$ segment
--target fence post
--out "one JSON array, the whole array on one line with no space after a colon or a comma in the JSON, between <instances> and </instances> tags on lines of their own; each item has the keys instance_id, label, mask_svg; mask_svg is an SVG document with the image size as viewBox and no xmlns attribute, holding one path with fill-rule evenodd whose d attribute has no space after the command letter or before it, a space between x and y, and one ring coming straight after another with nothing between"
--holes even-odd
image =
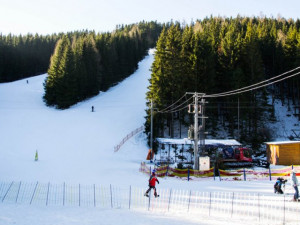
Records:
<instances>
[{"instance_id":1,"label":"fence post","mask_svg":"<svg viewBox=\"0 0 300 225\"><path fill-rule=\"evenodd\" d=\"M12 182L9 187L7 191L2 200L2 202L3 202L10 189L14 182Z\"/></svg>"},{"instance_id":2,"label":"fence post","mask_svg":"<svg viewBox=\"0 0 300 225\"><path fill-rule=\"evenodd\" d=\"M245 168L243 169L244 177L244 181L246 181L246 175Z\"/></svg>"},{"instance_id":3,"label":"fence post","mask_svg":"<svg viewBox=\"0 0 300 225\"><path fill-rule=\"evenodd\" d=\"M191 192L193 191L190 190L189 198L188 205L188 211L189 213L190 204L191 196Z\"/></svg>"},{"instance_id":4,"label":"fence post","mask_svg":"<svg viewBox=\"0 0 300 225\"><path fill-rule=\"evenodd\" d=\"M211 191L210 193L210 197L209 210L209 215L210 217L211 207Z\"/></svg>"},{"instance_id":5,"label":"fence post","mask_svg":"<svg viewBox=\"0 0 300 225\"><path fill-rule=\"evenodd\" d=\"M270 182L272 179L271 170L269 166L269 172Z\"/></svg>"},{"instance_id":6,"label":"fence post","mask_svg":"<svg viewBox=\"0 0 300 225\"><path fill-rule=\"evenodd\" d=\"M79 185L79 208L80 206L80 200L81 202L80 195L80 182Z\"/></svg>"},{"instance_id":7,"label":"fence post","mask_svg":"<svg viewBox=\"0 0 300 225\"><path fill-rule=\"evenodd\" d=\"M38 182L37 182L32 196L30 203L31 204L34 196L37 188Z\"/></svg>"},{"instance_id":8,"label":"fence post","mask_svg":"<svg viewBox=\"0 0 300 225\"><path fill-rule=\"evenodd\" d=\"M166 178L168 176L169 164L167 165Z\"/></svg>"},{"instance_id":9,"label":"fence post","mask_svg":"<svg viewBox=\"0 0 300 225\"><path fill-rule=\"evenodd\" d=\"M63 192L63 207L65 203L65 183L64 181Z\"/></svg>"},{"instance_id":10,"label":"fence post","mask_svg":"<svg viewBox=\"0 0 300 225\"><path fill-rule=\"evenodd\" d=\"M218 167L219 180L221 181L221 174L219 169Z\"/></svg>"},{"instance_id":11,"label":"fence post","mask_svg":"<svg viewBox=\"0 0 300 225\"><path fill-rule=\"evenodd\" d=\"M148 212L150 210L151 196L151 188L149 194L149 195L148 199L149 197L148 204Z\"/></svg>"},{"instance_id":12,"label":"fence post","mask_svg":"<svg viewBox=\"0 0 300 225\"><path fill-rule=\"evenodd\" d=\"M113 208L112 194L112 187L110 183L110 188L111 202L111 208Z\"/></svg>"},{"instance_id":13,"label":"fence post","mask_svg":"<svg viewBox=\"0 0 300 225\"><path fill-rule=\"evenodd\" d=\"M171 198L172 193L172 189L170 189L170 192L168 206L168 212L170 208Z\"/></svg>"},{"instance_id":14,"label":"fence post","mask_svg":"<svg viewBox=\"0 0 300 225\"><path fill-rule=\"evenodd\" d=\"M50 182L48 184L47 196L46 203L46 207L48 204L48 200L49 194Z\"/></svg>"},{"instance_id":15,"label":"fence post","mask_svg":"<svg viewBox=\"0 0 300 225\"><path fill-rule=\"evenodd\" d=\"M18 190L16 200L16 204L17 202L19 193L21 185L21 180L20 183Z\"/></svg>"},{"instance_id":16,"label":"fence post","mask_svg":"<svg viewBox=\"0 0 300 225\"><path fill-rule=\"evenodd\" d=\"M234 199L234 193L233 191L232 200L232 206L231 217L231 219L233 215L233 211Z\"/></svg>"},{"instance_id":17,"label":"fence post","mask_svg":"<svg viewBox=\"0 0 300 225\"><path fill-rule=\"evenodd\" d=\"M260 220L260 197L259 199L260 196L258 192L258 212L259 222Z\"/></svg>"},{"instance_id":18,"label":"fence post","mask_svg":"<svg viewBox=\"0 0 300 225\"><path fill-rule=\"evenodd\" d=\"M215 166L213 171L215 172L213 172L214 180L215 182L215 177L216 169Z\"/></svg>"},{"instance_id":19,"label":"fence post","mask_svg":"<svg viewBox=\"0 0 300 225\"><path fill-rule=\"evenodd\" d=\"M285 193L283 199L284 200L284 204L283 208L284 212L283 219L283 224L285 224Z\"/></svg>"},{"instance_id":20,"label":"fence post","mask_svg":"<svg viewBox=\"0 0 300 225\"><path fill-rule=\"evenodd\" d=\"M94 193L94 207L96 207L96 199L95 188L95 184L93 185Z\"/></svg>"},{"instance_id":21,"label":"fence post","mask_svg":"<svg viewBox=\"0 0 300 225\"><path fill-rule=\"evenodd\" d=\"M131 186L130 184L129 193L129 208L130 210L131 202Z\"/></svg>"}]
</instances>

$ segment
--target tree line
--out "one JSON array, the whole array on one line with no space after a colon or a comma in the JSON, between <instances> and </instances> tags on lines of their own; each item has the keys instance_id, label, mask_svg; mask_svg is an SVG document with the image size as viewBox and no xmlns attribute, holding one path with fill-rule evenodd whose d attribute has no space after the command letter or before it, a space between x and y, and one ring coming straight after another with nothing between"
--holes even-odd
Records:
<instances>
[{"instance_id":1,"label":"tree line","mask_svg":"<svg viewBox=\"0 0 300 225\"><path fill-rule=\"evenodd\" d=\"M54 106L61 109L65 109L78 102L96 95L101 91L105 91L134 72L137 68L138 62L146 55L149 48L154 47L161 30L161 25L155 22L142 22L137 24L119 26L114 32L110 33L95 34L94 32L88 32L65 35L57 42L54 53L51 57L50 64L47 77L44 84L45 91L44 100L48 106Z\"/></svg>"},{"instance_id":2,"label":"tree line","mask_svg":"<svg viewBox=\"0 0 300 225\"><path fill-rule=\"evenodd\" d=\"M48 35L45 36L36 34L36 35L29 34L25 35L20 35L16 36L11 34L5 35L0 34L0 82L9 82L44 73L48 70L49 62L50 57L53 52L56 43L62 34L58 34Z\"/></svg>"},{"instance_id":3,"label":"tree line","mask_svg":"<svg viewBox=\"0 0 300 225\"><path fill-rule=\"evenodd\" d=\"M149 102L153 101L157 110L154 114L154 137L187 137L186 129L188 125L193 123L193 117L186 110L174 110L170 108L164 113L158 112L176 101L187 92L196 92L212 94L235 90L268 79L300 65L300 21L288 20L283 18L243 17L231 18L212 17L197 21L189 25L183 25L179 23L172 23L164 27L157 42L155 55L147 98ZM206 122L206 129L210 136L216 136L220 127L224 127L229 137L235 138L256 148L264 141L270 141L273 132L267 129L267 121L274 119L274 108L268 99L269 93L282 99L288 99L295 105L299 104L299 75L297 77L270 87L237 95L219 98L211 98L206 106L206 114L209 118ZM146 132L150 133L150 108L147 112ZM188 99L184 98L174 106L179 105Z\"/></svg>"},{"instance_id":4,"label":"tree line","mask_svg":"<svg viewBox=\"0 0 300 225\"><path fill-rule=\"evenodd\" d=\"M44 84L45 91L44 98L47 105L63 109L106 90L131 74L137 69L138 62L147 54L147 49L156 46L155 60L151 68L152 72L147 99L154 101L156 109L161 109L173 103L187 92L199 92L210 94L228 91L244 87L273 77L288 70L299 66L300 58L300 20L287 20L283 18L241 17L231 18L211 17L195 21L189 25L173 22L162 24L155 22L144 22L128 25L118 25L114 32L98 33L91 31L81 31L48 35L0 35L0 82L7 82L28 77L33 75L49 72ZM269 94L274 98L279 98L290 107L299 105L300 94L299 77L296 77L262 89L228 97L209 99L209 103L206 108L207 120L206 127L211 136L216 136L218 127L224 127L229 136L254 145L270 139L272 135L267 128L267 120L274 120L274 108L268 99ZM188 125L192 123L194 117L185 110L176 110L172 113L155 113L154 120L154 137L177 137L186 136L185 132ZM147 110L146 133L150 131L150 110ZM236 110L239 102L239 116ZM293 111L297 113L295 106Z\"/></svg>"}]
</instances>

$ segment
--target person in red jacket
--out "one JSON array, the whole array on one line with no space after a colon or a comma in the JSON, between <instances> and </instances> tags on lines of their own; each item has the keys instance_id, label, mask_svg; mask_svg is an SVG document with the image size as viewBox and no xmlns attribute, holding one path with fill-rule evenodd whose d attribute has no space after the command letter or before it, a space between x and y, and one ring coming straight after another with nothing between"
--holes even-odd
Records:
<instances>
[{"instance_id":1,"label":"person in red jacket","mask_svg":"<svg viewBox=\"0 0 300 225\"><path fill-rule=\"evenodd\" d=\"M155 184L156 186L156 181L159 185L159 182L155 174L155 169L152 173L152 174L149 179L149 187L145 194L144 195L148 197L149 197L148 193L149 193L151 189L154 189L154 195L155 197L159 197L158 193L157 195Z\"/></svg>"}]
</instances>

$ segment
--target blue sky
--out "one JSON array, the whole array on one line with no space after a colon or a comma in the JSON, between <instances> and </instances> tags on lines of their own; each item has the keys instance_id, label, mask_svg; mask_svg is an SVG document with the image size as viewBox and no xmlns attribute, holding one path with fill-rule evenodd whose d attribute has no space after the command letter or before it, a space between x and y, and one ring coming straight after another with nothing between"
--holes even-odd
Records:
<instances>
[{"instance_id":1,"label":"blue sky","mask_svg":"<svg viewBox=\"0 0 300 225\"><path fill-rule=\"evenodd\" d=\"M43 34L48 34L86 29L98 32L112 31L118 24L129 24L138 22L143 20L147 21L156 20L160 22L167 22L171 20L177 21L190 23L191 20L202 19L209 15L218 16L234 17L239 14L242 16L257 16L264 15L275 18L279 15L287 19L291 18L295 19L299 18L300 4L300 0L204 0L134 0L47 0L0 0L0 33L5 34L11 33L16 34L36 33Z\"/></svg>"}]
</instances>

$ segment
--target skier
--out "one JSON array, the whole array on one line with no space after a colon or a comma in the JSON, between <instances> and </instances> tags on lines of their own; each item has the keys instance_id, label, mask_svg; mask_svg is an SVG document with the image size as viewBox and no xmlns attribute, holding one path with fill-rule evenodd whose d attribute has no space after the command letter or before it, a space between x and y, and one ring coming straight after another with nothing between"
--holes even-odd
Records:
<instances>
[{"instance_id":1,"label":"skier","mask_svg":"<svg viewBox=\"0 0 300 225\"><path fill-rule=\"evenodd\" d=\"M282 187L281 189L282 185L286 185L284 184L288 181L287 180L282 178L283 177L279 177L274 185L274 193L283 194Z\"/></svg>"},{"instance_id":2,"label":"skier","mask_svg":"<svg viewBox=\"0 0 300 225\"><path fill-rule=\"evenodd\" d=\"M291 183L293 187L295 190L294 198L293 199L294 201L298 201L299 194L298 187L298 180L297 178L295 169L293 169L290 175L290 177Z\"/></svg>"},{"instance_id":3,"label":"skier","mask_svg":"<svg viewBox=\"0 0 300 225\"><path fill-rule=\"evenodd\" d=\"M156 186L156 181L159 185L159 182L156 176L155 171L154 169L152 172L152 174L149 179L149 187L148 189L144 195L145 196L149 197L148 193L149 193L151 189L154 189L154 195L155 197L159 197L158 193L157 195L155 184Z\"/></svg>"}]
</instances>

